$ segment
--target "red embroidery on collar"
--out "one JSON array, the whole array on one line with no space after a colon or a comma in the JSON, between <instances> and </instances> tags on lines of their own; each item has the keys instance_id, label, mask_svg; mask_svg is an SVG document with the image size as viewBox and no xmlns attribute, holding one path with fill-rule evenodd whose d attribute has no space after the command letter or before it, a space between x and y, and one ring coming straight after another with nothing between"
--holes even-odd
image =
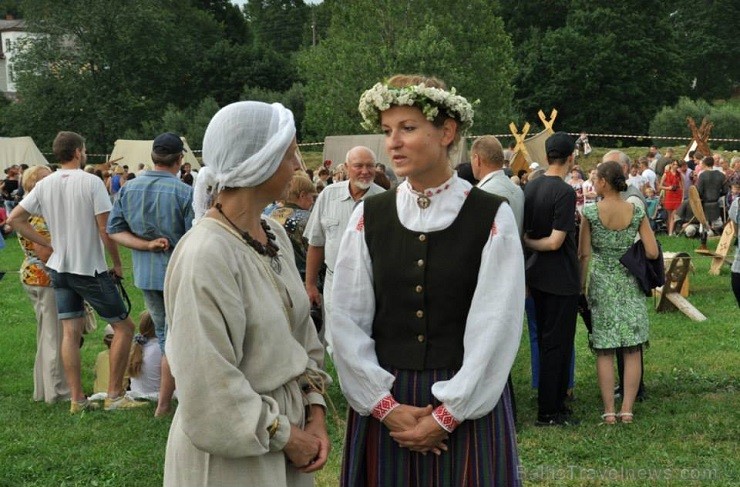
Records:
<instances>
[{"instance_id":1,"label":"red embroidery on collar","mask_svg":"<svg viewBox=\"0 0 740 487\"><path fill-rule=\"evenodd\" d=\"M439 194L444 191L448 189L449 189L450 185L448 182L444 187L436 189L437 190L427 190L423 193L427 196L432 196L436 194Z\"/></svg>"}]
</instances>

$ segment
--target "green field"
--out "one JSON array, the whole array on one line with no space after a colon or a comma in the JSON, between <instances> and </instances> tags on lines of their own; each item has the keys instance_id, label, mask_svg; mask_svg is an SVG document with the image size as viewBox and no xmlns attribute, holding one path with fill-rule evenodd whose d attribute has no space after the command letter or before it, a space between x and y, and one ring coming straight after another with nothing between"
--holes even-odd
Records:
<instances>
[{"instance_id":1,"label":"green field","mask_svg":"<svg viewBox=\"0 0 740 487\"><path fill-rule=\"evenodd\" d=\"M636 405L634 425L600 426L601 401L596 383L594 358L587 348L585 328L579 323L577 336L576 399L572 407L583 423L573 428L535 428L536 398L529 386L529 346L525 335L512 373L519 412L518 438L522 469L526 485L700 485L737 485L740 480L738 460L738 373L740 369L738 329L740 314L730 288L728 266L717 277L708 275L709 258L694 256L695 271L691 276L691 302L709 318L697 324L677 312L659 315L651 311L651 348L645 353L647 401ZM67 404L48 405L32 402L32 372L35 349L35 323L32 308L20 285L17 272L22 255L15 238L0 253L0 270L8 272L0 286L0 487L35 486L131 486L144 487L161 485L163 464L169 421L153 419L153 408L119 413L93 412L70 417ZM328 419L334 446L328 466L317 475L317 486L335 486L337 482L342 444L342 426L346 405L336 384L329 393L339 412ZM101 325L95 333L87 337L83 352L83 383L90 389L95 356L103 347ZM661 238L665 251L693 251L699 242L682 238ZM123 251L134 316L143 309L142 299L131 283L130 254Z\"/></svg>"}]
</instances>

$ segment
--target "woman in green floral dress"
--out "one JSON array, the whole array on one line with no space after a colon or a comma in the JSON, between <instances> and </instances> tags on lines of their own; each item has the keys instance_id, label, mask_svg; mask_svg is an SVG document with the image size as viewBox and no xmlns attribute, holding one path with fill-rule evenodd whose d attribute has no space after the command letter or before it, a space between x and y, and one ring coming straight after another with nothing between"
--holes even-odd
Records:
<instances>
[{"instance_id":1,"label":"woman in green floral dress","mask_svg":"<svg viewBox=\"0 0 740 487\"><path fill-rule=\"evenodd\" d=\"M585 206L580 236L579 255L581 262L582 287L585 293L588 280L587 296L593 319L593 328L590 338L590 345L597 355L597 375L604 407L603 421L608 424L615 424L618 418L625 423L632 422L632 409L638 389L641 373L640 350L648 341L648 319L645 297L635 278L618 260L625 253L639 235L644 245L647 258L652 259L657 258L659 252L655 238L643 209L622 200L619 193L627 189L625 178L620 165L615 162L604 162L598 166L596 180L594 184L595 190L603 199L596 204ZM614 352L621 349L624 354L624 397L619 415L615 412L614 397Z\"/></svg>"}]
</instances>

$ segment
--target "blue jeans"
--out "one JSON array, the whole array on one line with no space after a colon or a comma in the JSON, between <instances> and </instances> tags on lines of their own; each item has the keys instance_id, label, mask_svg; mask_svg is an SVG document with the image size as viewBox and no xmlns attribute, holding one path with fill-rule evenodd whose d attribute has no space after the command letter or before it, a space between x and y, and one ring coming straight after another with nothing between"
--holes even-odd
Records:
<instances>
[{"instance_id":1,"label":"blue jeans","mask_svg":"<svg viewBox=\"0 0 740 487\"><path fill-rule=\"evenodd\" d=\"M525 309L527 320L529 336L531 361L531 368L532 374L531 385L532 389L538 389L540 363L539 365L539 349L537 341L537 325L535 313L534 299L529 295L525 300ZM574 388L575 356L575 347L574 347L570 362L568 386L569 389Z\"/></svg>"},{"instance_id":2,"label":"blue jeans","mask_svg":"<svg viewBox=\"0 0 740 487\"><path fill-rule=\"evenodd\" d=\"M69 273L59 273L52 269L48 269L55 292L59 320L71 319L84 316L84 301L88 302L102 319L109 323L117 323L126 319L128 315L124 302L114 282L108 272L98 273L93 276L80 275Z\"/></svg>"},{"instance_id":3,"label":"blue jeans","mask_svg":"<svg viewBox=\"0 0 740 487\"><path fill-rule=\"evenodd\" d=\"M155 331L162 354L166 353L164 350L166 340L167 328L163 291L153 290L142 290L146 308L151 317L155 327Z\"/></svg>"}]
</instances>

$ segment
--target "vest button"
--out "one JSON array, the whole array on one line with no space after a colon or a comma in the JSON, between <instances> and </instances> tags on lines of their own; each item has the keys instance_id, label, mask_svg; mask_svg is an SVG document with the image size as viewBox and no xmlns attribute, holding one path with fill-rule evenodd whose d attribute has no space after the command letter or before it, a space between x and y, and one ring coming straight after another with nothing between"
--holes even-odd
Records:
<instances>
[{"instance_id":1,"label":"vest button","mask_svg":"<svg viewBox=\"0 0 740 487\"><path fill-rule=\"evenodd\" d=\"M424 265L424 261L423 259L419 259L417 262L417 266L419 267L423 267Z\"/></svg>"},{"instance_id":2,"label":"vest button","mask_svg":"<svg viewBox=\"0 0 740 487\"><path fill-rule=\"evenodd\" d=\"M415 290L417 293L421 293L423 291L423 287L421 285L417 285L415 288Z\"/></svg>"},{"instance_id":3,"label":"vest button","mask_svg":"<svg viewBox=\"0 0 740 487\"><path fill-rule=\"evenodd\" d=\"M423 334L419 334L417 337L418 342L423 343L425 339L425 336Z\"/></svg>"},{"instance_id":4,"label":"vest button","mask_svg":"<svg viewBox=\"0 0 740 487\"><path fill-rule=\"evenodd\" d=\"M427 238L425 234L420 234L418 238L420 242L425 242Z\"/></svg>"},{"instance_id":5,"label":"vest button","mask_svg":"<svg viewBox=\"0 0 740 487\"><path fill-rule=\"evenodd\" d=\"M424 314L423 310L418 310L416 313L417 318L423 318Z\"/></svg>"}]
</instances>

